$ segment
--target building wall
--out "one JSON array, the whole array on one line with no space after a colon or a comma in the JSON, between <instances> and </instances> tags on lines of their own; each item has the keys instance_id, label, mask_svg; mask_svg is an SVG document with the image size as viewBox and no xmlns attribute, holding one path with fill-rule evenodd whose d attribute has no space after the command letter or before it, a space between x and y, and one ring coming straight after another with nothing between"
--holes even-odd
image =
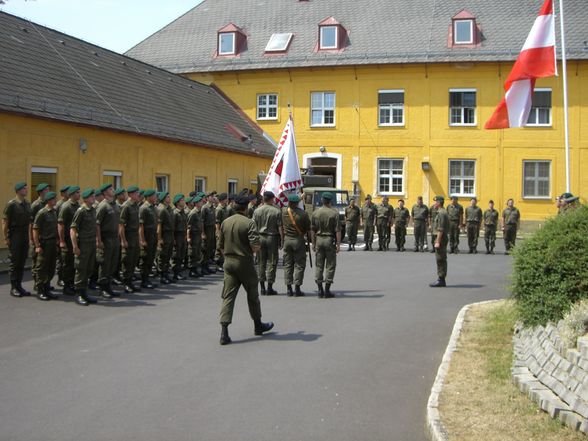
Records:
<instances>
[{"instance_id":1,"label":"building wall","mask_svg":"<svg viewBox=\"0 0 588 441\"><path fill-rule=\"evenodd\" d=\"M476 159L476 194L484 207L492 197L500 209L504 207L508 198L513 198L527 220L541 220L555 213L554 197L565 191L565 161L561 77L538 80L536 87L552 88L552 127L486 131L483 127L502 97L504 82L513 65L506 63L471 64L399 65L268 70L241 72L190 74L190 78L207 83L214 83L255 121L256 117L256 96L260 93L277 93L279 97L278 120L256 122L277 140L288 118L288 103L294 118L297 144L301 165L305 155L318 153L322 145L326 154L342 155L342 188L353 190L354 163L357 163L358 188L362 197L369 193L377 195L377 158L403 158L405 162L405 181L404 194L390 199L403 197L411 202L421 193L429 203L435 194L449 195L449 159ZM569 62L570 134L572 174L572 192L583 195L588 191L588 176L580 171L588 151L588 62ZM450 88L475 88L477 92L477 124L473 127L453 127L449 125L449 92ZM523 197L523 160L551 160L550 198L537 200ZM379 89L405 89L405 127L378 127L378 93ZM310 128L310 94L314 91L336 91L336 128ZM428 173L421 170L421 162L430 162L431 168ZM470 203L467 197L461 203Z\"/></svg>"}]
</instances>

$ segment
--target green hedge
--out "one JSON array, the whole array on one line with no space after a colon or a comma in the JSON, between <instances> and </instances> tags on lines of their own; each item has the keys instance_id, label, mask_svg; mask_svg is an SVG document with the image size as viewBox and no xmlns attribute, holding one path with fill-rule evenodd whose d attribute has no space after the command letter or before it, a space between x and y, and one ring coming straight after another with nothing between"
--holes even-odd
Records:
<instances>
[{"instance_id":1,"label":"green hedge","mask_svg":"<svg viewBox=\"0 0 588 441\"><path fill-rule=\"evenodd\" d=\"M583 298L588 298L588 208L583 206L551 219L539 230L527 240L521 241L514 251L514 263L512 293L515 300L518 316L525 326L544 325L548 322L557 322L567 313L573 304Z\"/></svg>"}]
</instances>

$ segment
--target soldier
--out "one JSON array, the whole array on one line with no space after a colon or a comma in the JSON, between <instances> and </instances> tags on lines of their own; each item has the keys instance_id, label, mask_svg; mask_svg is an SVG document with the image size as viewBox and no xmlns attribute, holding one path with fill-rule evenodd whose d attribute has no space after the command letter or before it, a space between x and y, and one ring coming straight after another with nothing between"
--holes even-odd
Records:
<instances>
[{"instance_id":1,"label":"soldier","mask_svg":"<svg viewBox=\"0 0 588 441\"><path fill-rule=\"evenodd\" d=\"M567 192L562 194L559 198L559 213L564 213L569 210L577 208L579 205L579 197L573 195L572 193Z\"/></svg>"},{"instance_id":2,"label":"soldier","mask_svg":"<svg viewBox=\"0 0 588 441\"><path fill-rule=\"evenodd\" d=\"M507 255L509 254L511 249L515 246L517 233L519 227L520 221L520 213L518 209L514 205L514 199L508 199L507 204L507 208L505 208L502 214L502 227Z\"/></svg>"},{"instance_id":3,"label":"soldier","mask_svg":"<svg viewBox=\"0 0 588 441\"><path fill-rule=\"evenodd\" d=\"M275 295L279 294L272 288L276 278L276 273L279 257L279 250L284 241L282 223L282 214L280 209L275 206L275 196L273 192L268 191L263 194L264 204L254 212L253 219L260 235L259 268L258 278L260 285L260 291L261 295ZM268 284L267 291L265 284L266 280Z\"/></svg>"},{"instance_id":4,"label":"soldier","mask_svg":"<svg viewBox=\"0 0 588 441\"><path fill-rule=\"evenodd\" d=\"M258 289L258 279L254 264L253 254L260 250L260 239L254 221L246 217L247 208L250 201L248 196L240 195L235 202L236 214L223 222L219 239L225 262L224 281L222 296L222 305L220 315L221 332L220 345L230 344L231 340L228 331L228 327L232 321L235 300L240 286L243 285L246 291L250 315L254 322L254 335L261 335L274 327L273 322L265 323L261 321L261 310Z\"/></svg>"},{"instance_id":5,"label":"soldier","mask_svg":"<svg viewBox=\"0 0 588 441\"><path fill-rule=\"evenodd\" d=\"M261 195L256 195L254 199L249 203L247 213L247 217L251 219L253 218L253 215L256 209L260 206L261 206L262 199Z\"/></svg>"},{"instance_id":6,"label":"soldier","mask_svg":"<svg viewBox=\"0 0 588 441\"><path fill-rule=\"evenodd\" d=\"M94 260L94 268L89 279L88 286L90 290L96 290L99 276L99 271L101 263L102 254L97 246L96 249L96 256ZM94 202L92 206L96 212L100 203L105 199L102 193L99 188L94 190Z\"/></svg>"},{"instance_id":7,"label":"soldier","mask_svg":"<svg viewBox=\"0 0 588 441\"><path fill-rule=\"evenodd\" d=\"M408 209L404 207L404 200L400 199L398 202L398 207L394 210L393 217L395 229L395 236L396 242L397 252L401 251L404 252L406 248L404 247L406 239L407 226L410 220L410 213Z\"/></svg>"},{"instance_id":8,"label":"soldier","mask_svg":"<svg viewBox=\"0 0 588 441\"><path fill-rule=\"evenodd\" d=\"M59 219L60 212L61 206L69 199L69 195L67 190L69 189L69 185L65 185L60 188L60 198L57 202L55 208L56 214ZM56 270L58 277L58 286L64 287L63 276L62 278L63 272L63 268L62 263L61 252L57 252L57 259Z\"/></svg>"},{"instance_id":9,"label":"soldier","mask_svg":"<svg viewBox=\"0 0 588 441\"><path fill-rule=\"evenodd\" d=\"M348 251L355 251L355 247L357 240L357 236L360 220L361 215L360 210L355 201L355 197L350 198L349 206L345 208L345 219L346 231L348 236L349 246Z\"/></svg>"},{"instance_id":10,"label":"soldier","mask_svg":"<svg viewBox=\"0 0 588 441\"><path fill-rule=\"evenodd\" d=\"M203 276L201 265L202 265L202 243L203 227L201 215L201 209L203 204L202 197L203 196L197 195L193 197L194 207L188 215L187 222L187 237L190 259L189 263L190 267L189 277L199 278Z\"/></svg>"},{"instance_id":11,"label":"soldier","mask_svg":"<svg viewBox=\"0 0 588 441\"><path fill-rule=\"evenodd\" d=\"M486 254L494 254L494 251L496 235L497 226L498 226L499 215L498 211L494 209L494 201L490 199L489 204L489 208L483 213L484 227L485 231L484 234L486 249Z\"/></svg>"},{"instance_id":12,"label":"soldier","mask_svg":"<svg viewBox=\"0 0 588 441\"><path fill-rule=\"evenodd\" d=\"M185 212L185 196L182 194L176 194L173 200L175 208L173 210L174 239L173 258L173 281L184 280L185 278L182 273L185 257L187 250L187 216Z\"/></svg>"},{"instance_id":13,"label":"soldier","mask_svg":"<svg viewBox=\"0 0 588 441\"><path fill-rule=\"evenodd\" d=\"M480 227L482 221L483 215L482 210L477 205L477 198L473 197L470 206L466 208L465 213L467 237L468 237L469 254L477 254L477 250Z\"/></svg>"},{"instance_id":14,"label":"soldier","mask_svg":"<svg viewBox=\"0 0 588 441\"><path fill-rule=\"evenodd\" d=\"M207 196L201 211L201 215L203 223L204 232L203 255L203 267L205 271L211 274L216 272L211 266L215 250L215 214L213 205L214 201L214 193L209 193Z\"/></svg>"},{"instance_id":15,"label":"soldier","mask_svg":"<svg viewBox=\"0 0 588 441\"><path fill-rule=\"evenodd\" d=\"M59 246L62 263L63 294L68 295L75 295L74 281L75 277L74 257L73 246L71 241L70 230L71 225L74 216L79 207L80 189L78 186L69 186L68 191L69 199L61 207L58 217L58 226Z\"/></svg>"},{"instance_id":16,"label":"soldier","mask_svg":"<svg viewBox=\"0 0 588 441\"><path fill-rule=\"evenodd\" d=\"M378 251L384 251L388 249L390 238L392 221L394 212L392 207L388 203L389 200L387 196L384 196L380 205L376 206L376 223L378 235Z\"/></svg>"},{"instance_id":17,"label":"soldier","mask_svg":"<svg viewBox=\"0 0 588 441\"><path fill-rule=\"evenodd\" d=\"M88 283L95 265L97 236L97 228L96 213L94 208L95 196L95 190L90 188L83 191L81 195L83 202L74 215L70 229L70 235L75 257L75 288L77 296L76 301L79 305L85 306L98 302L87 294Z\"/></svg>"},{"instance_id":18,"label":"soldier","mask_svg":"<svg viewBox=\"0 0 588 441\"><path fill-rule=\"evenodd\" d=\"M446 210L448 214L450 223L449 238L450 250L450 254L452 253L459 254L459 238L460 230L464 225L463 221L464 217L464 210L462 206L458 202L458 196L451 196L452 202L448 206Z\"/></svg>"},{"instance_id":19,"label":"soldier","mask_svg":"<svg viewBox=\"0 0 588 441\"><path fill-rule=\"evenodd\" d=\"M157 196L155 190L151 189L147 189L144 193L145 201L139 208L139 224L140 258L141 284L141 288L152 289L157 286L149 279L154 264L157 248L157 221L158 215L156 207Z\"/></svg>"},{"instance_id":20,"label":"soldier","mask_svg":"<svg viewBox=\"0 0 588 441\"><path fill-rule=\"evenodd\" d=\"M158 261L158 269L161 284L169 284L174 282L169 276L170 262L172 257L174 241L174 220L173 209L170 204L171 202L171 196L166 192L159 192L160 203L158 207L158 227L157 231L158 235L159 252Z\"/></svg>"},{"instance_id":21,"label":"soldier","mask_svg":"<svg viewBox=\"0 0 588 441\"><path fill-rule=\"evenodd\" d=\"M322 195L322 202L323 206L314 212L311 219L313 251L316 251L316 263L315 278L318 288L318 298L333 298L334 294L331 293L330 288L334 280L337 256L336 255L340 250L341 235L340 228L339 216L338 212L331 207L331 202L333 198L333 194L325 191ZM325 287L323 291L323 279L325 282Z\"/></svg>"},{"instance_id":22,"label":"soldier","mask_svg":"<svg viewBox=\"0 0 588 441\"><path fill-rule=\"evenodd\" d=\"M119 223L120 225L120 210L114 199L114 189L111 184L104 184L99 189L103 198L96 211L96 217L97 261L99 262L98 283L103 297L109 299L116 295L112 289L112 279L116 266L120 252Z\"/></svg>"},{"instance_id":23,"label":"soldier","mask_svg":"<svg viewBox=\"0 0 588 441\"><path fill-rule=\"evenodd\" d=\"M30 293L22 287L24 268L28 254L29 248L29 228L31 220L31 206L29 202L26 198L28 191L26 182L19 182L14 187L15 193L15 197L7 203L3 213L2 227L5 241L9 254L9 274L11 285L10 294L15 297L21 297L30 295Z\"/></svg>"},{"instance_id":24,"label":"soldier","mask_svg":"<svg viewBox=\"0 0 588 441\"><path fill-rule=\"evenodd\" d=\"M31 203L31 221L29 227L29 235L33 249L31 257L32 259L32 272L33 280L36 281L36 258L37 256L33 241L33 226L35 218L38 212L45 206L45 202L44 197L46 193L50 191L50 186L45 183L41 183L37 185L36 190L38 196L36 200Z\"/></svg>"},{"instance_id":25,"label":"soldier","mask_svg":"<svg viewBox=\"0 0 588 441\"><path fill-rule=\"evenodd\" d=\"M429 217L429 209L423 202L422 196L418 196L417 203L413 205L411 214L413 222L415 243L415 252L423 252L427 239L427 225Z\"/></svg>"},{"instance_id":26,"label":"soldier","mask_svg":"<svg viewBox=\"0 0 588 441\"><path fill-rule=\"evenodd\" d=\"M44 194L44 198L45 206L38 211L33 224L33 240L37 257L35 265L35 271L36 275L35 286L38 298L45 301L58 298L50 291L50 283L55 273L57 249L57 217L54 209L56 202L56 192L49 191Z\"/></svg>"},{"instance_id":27,"label":"soldier","mask_svg":"<svg viewBox=\"0 0 588 441\"><path fill-rule=\"evenodd\" d=\"M362 206L361 213L361 220L360 225L363 226L364 232L364 241L366 246L364 251L371 251L372 247L374 231L374 225L376 218L376 208L372 201L372 197L368 194L365 199L364 205Z\"/></svg>"},{"instance_id":28,"label":"soldier","mask_svg":"<svg viewBox=\"0 0 588 441\"><path fill-rule=\"evenodd\" d=\"M443 208L444 202L443 196L435 196L435 206L437 213L432 225L432 229L436 232L436 238L434 246L436 257L438 280L430 285L430 287L446 287L447 263L447 257L448 233L450 226L449 217L447 211Z\"/></svg>"},{"instance_id":29,"label":"soldier","mask_svg":"<svg viewBox=\"0 0 588 441\"><path fill-rule=\"evenodd\" d=\"M429 223L431 235L431 240L432 248L431 253L435 253L435 249L434 245L436 240L436 232L433 230L432 225L437 215L437 209L435 201L429 208Z\"/></svg>"},{"instance_id":30,"label":"soldier","mask_svg":"<svg viewBox=\"0 0 588 441\"><path fill-rule=\"evenodd\" d=\"M220 234L220 226L225 219L229 217L228 196L226 193L221 193L218 197L218 204L214 211L215 215L215 235L216 249L214 257L218 270L222 272L223 263L222 258L222 252L218 244L218 237Z\"/></svg>"},{"instance_id":31,"label":"soldier","mask_svg":"<svg viewBox=\"0 0 588 441\"><path fill-rule=\"evenodd\" d=\"M121 242L121 252L122 280L124 287L126 293L131 293L138 292L142 290L133 284L133 278L134 272L139 260L140 249L139 236L139 209L138 202L140 198L139 193L139 188L133 185L127 188L128 200L123 204L120 215L119 234Z\"/></svg>"},{"instance_id":32,"label":"soldier","mask_svg":"<svg viewBox=\"0 0 588 441\"><path fill-rule=\"evenodd\" d=\"M288 207L282 209L282 226L284 241L283 252L285 285L287 286L287 295L299 297L306 295L300 290L304 280L304 276L306 265L306 239L311 229L311 225L310 218L306 212L298 207L301 199L299 194L288 194ZM292 284L295 284L295 292L292 291Z\"/></svg>"},{"instance_id":33,"label":"soldier","mask_svg":"<svg viewBox=\"0 0 588 441\"><path fill-rule=\"evenodd\" d=\"M125 188L117 188L115 191L115 201L120 211L122 211L122 206L127 199L127 194ZM121 266L122 256L122 249L118 256L118 261L116 265L115 270L113 277L113 284L118 285L122 285L121 278L122 280L121 274L121 270L122 264Z\"/></svg>"}]
</instances>

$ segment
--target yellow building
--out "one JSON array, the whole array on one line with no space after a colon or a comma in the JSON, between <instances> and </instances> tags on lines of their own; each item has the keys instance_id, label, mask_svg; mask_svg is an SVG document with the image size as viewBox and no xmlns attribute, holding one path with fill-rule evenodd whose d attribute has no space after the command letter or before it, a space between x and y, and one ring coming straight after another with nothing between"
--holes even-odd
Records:
<instances>
[{"instance_id":1,"label":"yellow building","mask_svg":"<svg viewBox=\"0 0 588 441\"><path fill-rule=\"evenodd\" d=\"M565 166L562 82L558 77L538 81L528 126L522 129L487 131L482 128L502 97L504 82L543 2L538 0L511 1L451 0L432 7L432 2L416 0L412 2L339 0L309 1L279 0L266 5L252 0L240 1L238 6L227 0L207 0L129 51L128 55L202 82L214 84L276 140L279 136L290 111L293 115L300 163L318 174L332 174L338 186L361 195L390 196L393 201L404 197L411 205L420 194L430 203L435 194L458 195L464 205L475 195L484 207L491 198L501 210L512 197L526 220L539 221L556 212L554 198L565 191ZM584 195L588 186L580 164L586 164L588 119L588 51L580 33L585 27L586 5L580 0L567 2L570 109L571 177L572 191Z\"/></svg>"}]
</instances>

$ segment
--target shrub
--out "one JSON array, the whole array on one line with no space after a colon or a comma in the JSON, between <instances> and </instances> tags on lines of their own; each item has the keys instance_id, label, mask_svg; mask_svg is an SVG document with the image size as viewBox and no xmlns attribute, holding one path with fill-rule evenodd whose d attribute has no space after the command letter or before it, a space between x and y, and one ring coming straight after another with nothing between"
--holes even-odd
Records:
<instances>
[{"instance_id":1,"label":"shrub","mask_svg":"<svg viewBox=\"0 0 588 441\"><path fill-rule=\"evenodd\" d=\"M564 317L559 334L566 348L575 348L576 346L578 337L585 335L588 323L588 300L585 299L573 305L568 313Z\"/></svg>"},{"instance_id":2,"label":"shrub","mask_svg":"<svg viewBox=\"0 0 588 441\"><path fill-rule=\"evenodd\" d=\"M582 206L547 221L544 226L528 239L520 243L514 251L514 266L512 280L512 293L515 300L518 316L525 326L544 325L548 322L558 322L570 309L571 305L588 296L588 208Z\"/></svg>"}]
</instances>

